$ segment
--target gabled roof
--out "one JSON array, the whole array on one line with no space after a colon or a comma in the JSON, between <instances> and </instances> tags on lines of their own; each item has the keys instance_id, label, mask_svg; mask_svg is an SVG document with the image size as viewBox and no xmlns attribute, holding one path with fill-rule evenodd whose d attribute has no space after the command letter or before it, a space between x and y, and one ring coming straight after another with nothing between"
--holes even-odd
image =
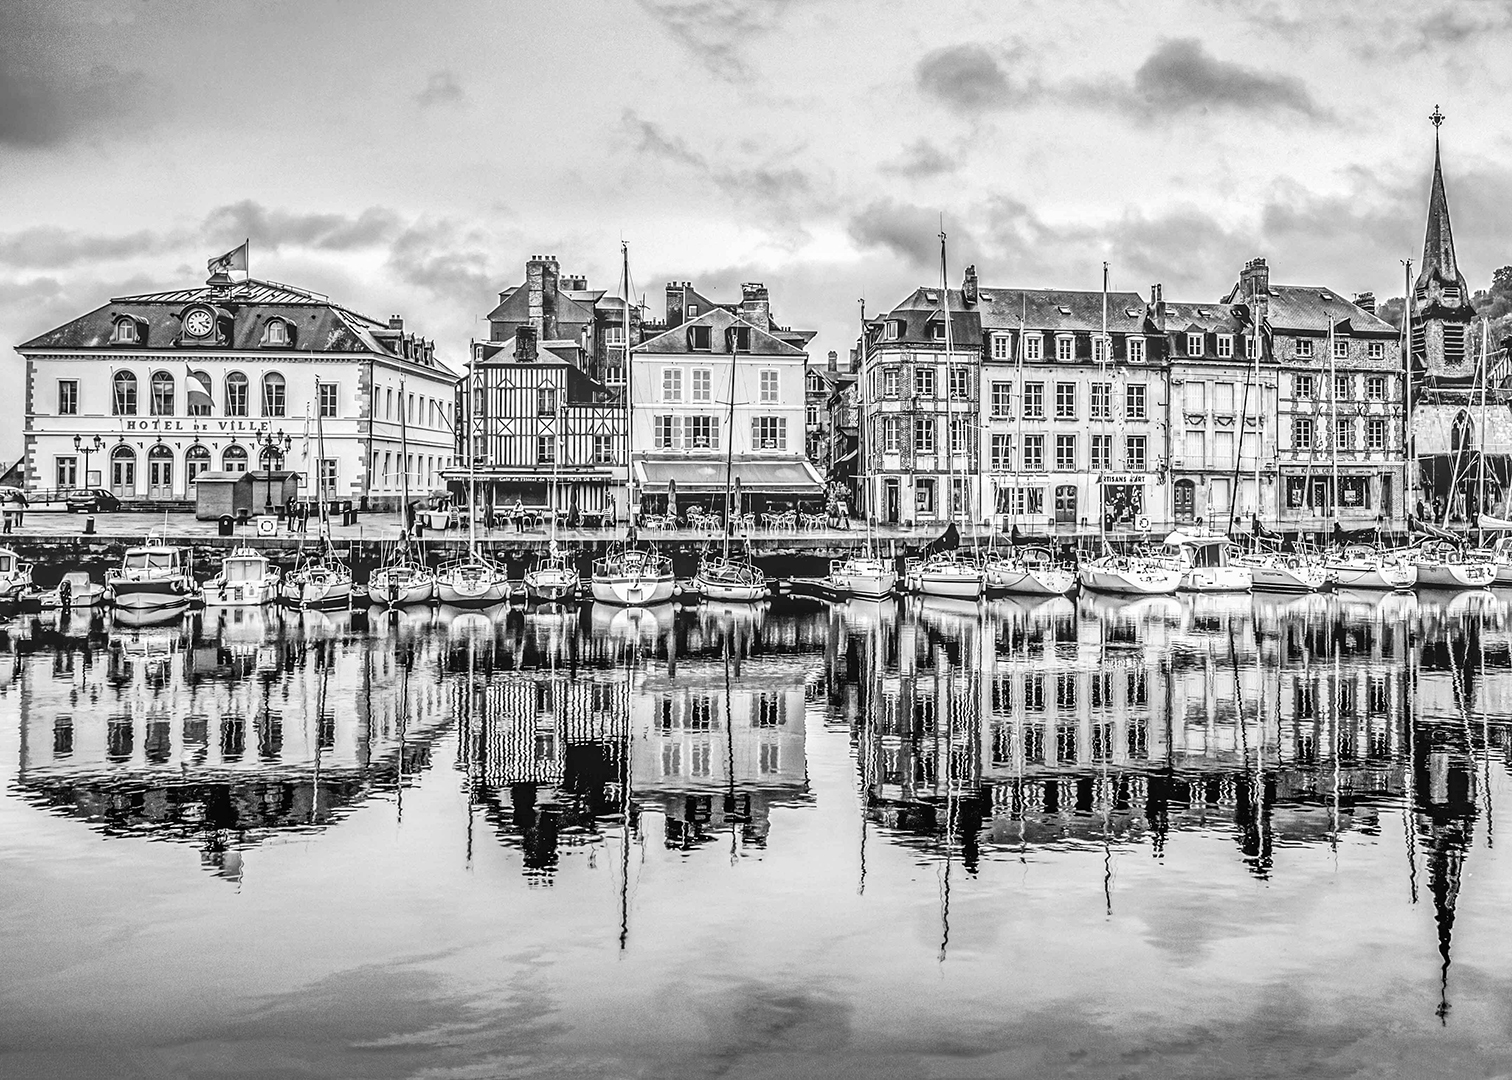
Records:
<instances>
[{"instance_id":1,"label":"gabled roof","mask_svg":"<svg viewBox=\"0 0 1512 1080\"><path fill-rule=\"evenodd\" d=\"M1299 331L1326 334L1330 328L1346 322L1348 331L1354 334L1376 334L1394 337L1399 334L1396 328L1328 288L1319 286L1273 285L1269 287L1267 324L1275 331ZM1233 303L1239 289L1238 285L1225 303Z\"/></svg>"},{"instance_id":2,"label":"gabled roof","mask_svg":"<svg viewBox=\"0 0 1512 1080\"><path fill-rule=\"evenodd\" d=\"M503 295L500 303L486 316L490 322L527 323L531 321L529 302L529 289L518 285ZM560 322L591 324L593 320L592 307L584 305L563 290L556 293L556 304L555 319Z\"/></svg>"},{"instance_id":3,"label":"gabled roof","mask_svg":"<svg viewBox=\"0 0 1512 1080\"><path fill-rule=\"evenodd\" d=\"M689 331L696 326L710 327L711 352L724 353L723 330L736 324L749 329L750 345L748 351L752 355L805 357L806 352L775 335L759 328L721 307L717 307L675 327L668 329L633 347L632 353L674 354L696 352L691 347ZM696 350L700 355L705 350Z\"/></svg>"},{"instance_id":4,"label":"gabled roof","mask_svg":"<svg viewBox=\"0 0 1512 1080\"><path fill-rule=\"evenodd\" d=\"M608 396L610 392L608 388L582 371L576 362L556 353L549 347L562 343L547 342L535 361L519 362L514 359L515 342L479 343L479 364L492 367L539 368L564 368L567 385L567 400L571 402L590 403Z\"/></svg>"},{"instance_id":5,"label":"gabled roof","mask_svg":"<svg viewBox=\"0 0 1512 1080\"><path fill-rule=\"evenodd\" d=\"M1024 328L1031 331L1056 332L1100 332L1103 326L1104 294L1100 291L1062 290L1035 290L980 287L977 306L984 330ZM1106 296L1106 328L1111 333L1140 333L1146 331L1147 308L1144 299L1136 292L1108 292Z\"/></svg>"}]
</instances>

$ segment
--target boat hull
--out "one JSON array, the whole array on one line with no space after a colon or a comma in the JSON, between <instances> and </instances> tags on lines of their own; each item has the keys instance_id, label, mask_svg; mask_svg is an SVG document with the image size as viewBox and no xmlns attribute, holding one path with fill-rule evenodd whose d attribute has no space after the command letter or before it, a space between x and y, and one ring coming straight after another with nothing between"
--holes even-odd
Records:
<instances>
[{"instance_id":1,"label":"boat hull","mask_svg":"<svg viewBox=\"0 0 1512 1080\"><path fill-rule=\"evenodd\" d=\"M988 566L985 572L985 588L994 593L1024 596L1061 596L1072 592L1078 583L1074 572L1063 567L1046 566L1042 567L1021 567L1008 565Z\"/></svg>"},{"instance_id":2,"label":"boat hull","mask_svg":"<svg viewBox=\"0 0 1512 1080\"><path fill-rule=\"evenodd\" d=\"M525 575L524 582L528 597L533 601L547 603L555 602L575 595L581 581L576 572L557 569L545 569L530 572Z\"/></svg>"},{"instance_id":3,"label":"boat hull","mask_svg":"<svg viewBox=\"0 0 1512 1080\"><path fill-rule=\"evenodd\" d=\"M330 609L351 607L355 591L351 580L339 580L330 582L291 580L286 579L280 590L280 599L288 605L304 609Z\"/></svg>"},{"instance_id":4,"label":"boat hull","mask_svg":"<svg viewBox=\"0 0 1512 1080\"><path fill-rule=\"evenodd\" d=\"M948 573L933 572L925 570L917 574L917 591L925 596L947 599L962 599L973 600L978 599L982 596L983 582L982 575L978 570Z\"/></svg>"},{"instance_id":5,"label":"boat hull","mask_svg":"<svg viewBox=\"0 0 1512 1080\"><path fill-rule=\"evenodd\" d=\"M1179 589L1182 576L1181 571L1175 568L1156 568L1148 570L1125 570L1112 567L1084 566L1078 569L1078 580L1082 587L1091 591L1126 596L1172 595Z\"/></svg>"},{"instance_id":6,"label":"boat hull","mask_svg":"<svg viewBox=\"0 0 1512 1080\"><path fill-rule=\"evenodd\" d=\"M71 593L68 607L73 608L89 608L104 605L108 597L106 588L101 585L95 585L88 589L76 589ZM41 610L60 610L63 606L60 594L56 588L42 592L38 597L38 605Z\"/></svg>"},{"instance_id":7,"label":"boat hull","mask_svg":"<svg viewBox=\"0 0 1512 1080\"><path fill-rule=\"evenodd\" d=\"M182 574L170 578L126 581L122 580L111 581L110 586L116 608L128 611L151 612L171 609L180 605L187 605L193 597L192 584Z\"/></svg>"},{"instance_id":8,"label":"boat hull","mask_svg":"<svg viewBox=\"0 0 1512 1080\"><path fill-rule=\"evenodd\" d=\"M274 601L278 595L279 578L270 576L261 580L222 583L213 579L204 586L202 599L206 607L242 607L261 606Z\"/></svg>"},{"instance_id":9,"label":"boat hull","mask_svg":"<svg viewBox=\"0 0 1512 1080\"><path fill-rule=\"evenodd\" d=\"M1320 564L1313 564L1297 566L1256 564L1250 567L1254 592L1303 593L1315 592L1326 587L1328 580L1327 570Z\"/></svg>"},{"instance_id":10,"label":"boat hull","mask_svg":"<svg viewBox=\"0 0 1512 1080\"><path fill-rule=\"evenodd\" d=\"M368 589L370 603L390 607L421 605L431 602L435 598L436 586L434 579L428 576L401 581L391 580L380 572L376 572L370 577Z\"/></svg>"},{"instance_id":11,"label":"boat hull","mask_svg":"<svg viewBox=\"0 0 1512 1080\"><path fill-rule=\"evenodd\" d=\"M705 579L700 576L695 576L694 585L701 596L708 600L717 601L751 602L765 598L768 594L769 590L765 581L757 583L744 583Z\"/></svg>"},{"instance_id":12,"label":"boat hull","mask_svg":"<svg viewBox=\"0 0 1512 1080\"><path fill-rule=\"evenodd\" d=\"M1394 591L1411 589L1417 584L1418 570L1416 565L1405 563L1361 564L1348 564L1330 563L1327 568L1330 581L1335 588L1371 591Z\"/></svg>"},{"instance_id":13,"label":"boat hull","mask_svg":"<svg viewBox=\"0 0 1512 1080\"><path fill-rule=\"evenodd\" d=\"M1191 567L1182 573L1179 589L1186 592L1217 593L1246 592L1253 587L1253 575L1249 567L1230 565L1225 566Z\"/></svg>"},{"instance_id":14,"label":"boat hull","mask_svg":"<svg viewBox=\"0 0 1512 1080\"><path fill-rule=\"evenodd\" d=\"M670 573L655 575L594 575L591 585L593 599L602 603L630 607L641 607L664 602L672 598L674 590L674 579Z\"/></svg>"},{"instance_id":15,"label":"boat hull","mask_svg":"<svg viewBox=\"0 0 1512 1080\"><path fill-rule=\"evenodd\" d=\"M473 583L451 579L437 579L435 593L440 603L460 607L487 607L507 601L509 594L509 583L502 579Z\"/></svg>"},{"instance_id":16,"label":"boat hull","mask_svg":"<svg viewBox=\"0 0 1512 1080\"><path fill-rule=\"evenodd\" d=\"M1456 590L1486 588L1496 583L1498 576L1496 567L1488 562L1443 563L1439 562L1424 562L1416 564L1417 575L1416 587L1429 589Z\"/></svg>"},{"instance_id":17,"label":"boat hull","mask_svg":"<svg viewBox=\"0 0 1512 1080\"><path fill-rule=\"evenodd\" d=\"M887 564L878 558L854 559L832 561L827 581L829 586L836 594L863 599L876 600L892 596L898 584L897 573Z\"/></svg>"}]
</instances>

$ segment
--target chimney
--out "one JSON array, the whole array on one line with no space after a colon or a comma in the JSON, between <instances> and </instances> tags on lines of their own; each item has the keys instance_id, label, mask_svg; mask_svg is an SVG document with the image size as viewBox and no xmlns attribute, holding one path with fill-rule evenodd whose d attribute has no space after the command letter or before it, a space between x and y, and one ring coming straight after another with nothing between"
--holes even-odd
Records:
<instances>
[{"instance_id":1,"label":"chimney","mask_svg":"<svg viewBox=\"0 0 1512 1080\"><path fill-rule=\"evenodd\" d=\"M978 281L976 269L973 263L966 267L963 280L962 291L964 304L975 305L978 299Z\"/></svg>"},{"instance_id":2,"label":"chimney","mask_svg":"<svg viewBox=\"0 0 1512 1080\"><path fill-rule=\"evenodd\" d=\"M559 283L559 263L554 255L533 255L526 263L526 286L528 293L529 317L542 341L557 338L557 299Z\"/></svg>"},{"instance_id":3,"label":"chimney","mask_svg":"<svg viewBox=\"0 0 1512 1080\"><path fill-rule=\"evenodd\" d=\"M1252 318L1257 326L1264 326L1268 320L1269 298L1269 272L1266 258L1258 257L1248 261L1240 275L1239 289L1235 301L1253 306Z\"/></svg>"},{"instance_id":4,"label":"chimney","mask_svg":"<svg viewBox=\"0 0 1512 1080\"><path fill-rule=\"evenodd\" d=\"M534 362L537 358L537 329L533 326L522 325L516 328L514 358L516 362L527 363Z\"/></svg>"},{"instance_id":5,"label":"chimney","mask_svg":"<svg viewBox=\"0 0 1512 1080\"><path fill-rule=\"evenodd\" d=\"M391 330L402 332L404 327L404 319L399 315L395 314L390 316L387 327Z\"/></svg>"},{"instance_id":6,"label":"chimney","mask_svg":"<svg viewBox=\"0 0 1512 1080\"><path fill-rule=\"evenodd\" d=\"M827 356L827 370L832 376L838 372L838 355L836 351L830 350Z\"/></svg>"},{"instance_id":7,"label":"chimney","mask_svg":"<svg viewBox=\"0 0 1512 1080\"><path fill-rule=\"evenodd\" d=\"M1163 286L1160 282L1150 286L1150 302L1153 320L1156 326L1161 332L1165 332L1166 310L1163 295Z\"/></svg>"},{"instance_id":8,"label":"chimney","mask_svg":"<svg viewBox=\"0 0 1512 1080\"><path fill-rule=\"evenodd\" d=\"M742 283L741 318L764 331L771 329L769 294L763 283Z\"/></svg>"},{"instance_id":9,"label":"chimney","mask_svg":"<svg viewBox=\"0 0 1512 1080\"><path fill-rule=\"evenodd\" d=\"M1353 301L1355 305L1367 312L1374 315L1377 311L1376 300L1373 291L1366 291L1354 295Z\"/></svg>"},{"instance_id":10,"label":"chimney","mask_svg":"<svg viewBox=\"0 0 1512 1080\"><path fill-rule=\"evenodd\" d=\"M667 283L665 317L666 324L670 327L680 326L684 320L685 294L683 284L673 281Z\"/></svg>"}]
</instances>

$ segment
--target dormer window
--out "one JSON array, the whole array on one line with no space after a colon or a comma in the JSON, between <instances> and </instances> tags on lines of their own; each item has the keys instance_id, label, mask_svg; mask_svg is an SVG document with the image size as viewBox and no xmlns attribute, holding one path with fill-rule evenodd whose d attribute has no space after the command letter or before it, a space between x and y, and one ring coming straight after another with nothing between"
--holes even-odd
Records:
<instances>
[{"instance_id":1,"label":"dormer window","mask_svg":"<svg viewBox=\"0 0 1512 1080\"><path fill-rule=\"evenodd\" d=\"M114 343L141 343L142 337L137 320L130 316L118 316L115 321L112 339Z\"/></svg>"},{"instance_id":2,"label":"dormer window","mask_svg":"<svg viewBox=\"0 0 1512 1080\"><path fill-rule=\"evenodd\" d=\"M889 320L884 323L884 333L883 338L888 341L897 340L902 337L904 324L900 321L896 320Z\"/></svg>"},{"instance_id":3,"label":"dormer window","mask_svg":"<svg viewBox=\"0 0 1512 1080\"><path fill-rule=\"evenodd\" d=\"M265 346L280 347L286 347L293 344L293 328L285 319L275 317L268 320L265 324L261 344Z\"/></svg>"},{"instance_id":4,"label":"dormer window","mask_svg":"<svg viewBox=\"0 0 1512 1080\"><path fill-rule=\"evenodd\" d=\"M943 321L930 323L930 335L932 340L941 341L945 339L945 325Z\"/></svg>"},{"instance_id":5,"label":"dormer window","mask_svg":"<svg viewBox=\"0 0 1512 1080\"><path fill-rule=\"evenodd\" d=\"M711 340L710 327L706 325L689 327L689 348L693 351L702 351L706 352L711 350Z\"/></svg>"}]
</instances>

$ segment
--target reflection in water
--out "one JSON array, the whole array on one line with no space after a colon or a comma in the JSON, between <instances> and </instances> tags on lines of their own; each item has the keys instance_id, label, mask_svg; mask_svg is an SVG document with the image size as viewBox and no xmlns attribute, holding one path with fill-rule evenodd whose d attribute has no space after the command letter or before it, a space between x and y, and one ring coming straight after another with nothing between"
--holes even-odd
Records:
<instances>
[{"instance_id":1,"label":"reflection in water","mask_svg":"<svg viewBox=\"0 0 1512 1080\"><path fill-rule=\"evenodd\" d=\"M873 903L878 842L934 875L938 917L929 939L937 961L954 963L951 900L962 888L1060 857L1094 867L1107 917L1118 912L1117 855L1143 851L1163 868L1190 843L1216 877L1208 838L1224 837L1233 862L1259 884L1312 874L1305 852L1334 858L1342 845L1401 833L1405 903L1431 903L1439 956L1437 1017L1449 1022L1453 933L1473 845L1491 845L1492 773L1505 765L1512 705L1512 614L1504 597L1482 592L1445 597L1332 595L959 602L913 599L798 607L423 610L386 614L218 610L151 627L121 628L102 615L9 623L0 699L16 703L21 747L10 791L107 837L168 839L193 844L212 873L240 880L246 853L278 834L320 835L377 797L404 815L404 791L438 770L437 743L456 737L455 781L465 793L468 866L482 844L502 846L531 886L563 886L568 862L614 877L620 949L630 939L637 876L657 852L680 863L694 883L799 841L798 815L822 818L826 842L856 849L855 894ZM848 747L859 806L815 796L808 771L816 746Z\"/></svg>"}]
</instances>

